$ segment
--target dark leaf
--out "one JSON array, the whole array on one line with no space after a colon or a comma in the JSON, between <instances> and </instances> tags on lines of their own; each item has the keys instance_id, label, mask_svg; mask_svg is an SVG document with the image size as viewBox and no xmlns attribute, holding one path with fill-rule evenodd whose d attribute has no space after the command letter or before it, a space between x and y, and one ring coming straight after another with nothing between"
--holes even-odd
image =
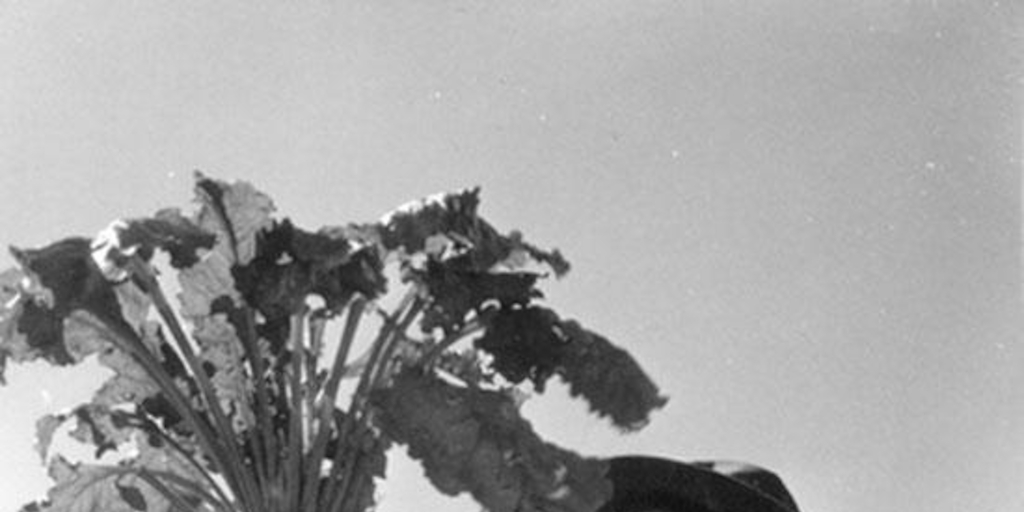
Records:
<instances>
[{"instance_id":1,"label":"dark leaf","mask_svg":"<svg viewBox=\"0 0 1024 512\"><path fill-rule=\"evenodd\" d=\"M122 500L123 500L135 510L145 512L147 511L147 505L145 497L139 489L133 486L129 486L118 484L115 485Z\"/></svg>"},{"instance_id":2,"label":"dark leaf","mask_svg":"<svg viewBox=\"0 0 1024 512\"><path fill-rule=\"evenodd\" d=\"M381 220L381 240L385 248L393 250L403 247L408 254L423 251L429 238L438 234L453 233L472 238L478 238L484 234L480 231L494 231L477 216L477 208L479 204L479 188L475 188L453 193L435 195L403 205L384 216Z\"/></svg>"},{"instance_id":3,"label":"dark leaf","mask_svg":"<svg viewBox=\"0 0 1024 512\"><path fill-rule=\"evenodd\" d=\"M490 273L460 268L459 259L444 261L428 261L425 271L416 273L419 279L426 288L430 296L430 300L421 323L423 329L426 333L436 328L442 328L448 334L461 328L468 313L474 310L479 311L484 304L493 300L504 307L526 305L531 299L540 297L541 293L534 287L539 275L525 272L507 273Z\"/></svg>"},{"instance_id":4,"label":"dark leaf","mask_svg":"<svg viewBox=\"0 0 1024 512\"><path fill-rule=\"evenodd\" d=\"M494 357L491 367L509 381L517 384L529 378L538 391L543 391L545 383L560 365L564 357L568 341L561 332L558 316L551 310L535 306L520 308L502 308L488 316L487 327L483 335L474 342L476 347L487 352Z\"/></svg>"},{"instance_id":5,"label":"dark leaf","mask_svg":"<svg viewBox=\"0 0 1024 512\"><path fill-rule=\"evenodd\" d=\"M93 242L93 251L115 251L114 254L103 254L103 256L116 259L118 255L123 256L137 252L146 258L157 248L164 250L170 255L172 267L184 268L195 264L199 259L197 253L202 249L207 250L213 248L216 238L212 233L204 230L182 215L175 209L166 209L157 212L154 217L115 222Z\"/></svg>"},{"instance_id":6,"label":"dark leaf","mask_svg":"<svg viewBox=\"0 0 1024 512\"><path fill-rule=\"evenodd\" d=\"M288 316L292 313L304 309L308 296L315 295L323 298L327 311L333 314L338 312L356 292L374 298L385 290L385 281L382 262L373 247L354 245L344 238L344 232L336 229L326 229L313 233L296 228L287 218L266 231L259 237L256 257L247 265L234 267L232 271L234 282L245 300L260 312L265 321L259 327L260 333L270 341L273 350L276 354L287 335Z\"/></svg>"},{"instance_id":7,"label":"dark leaf","mask_svg":"<svg viewBox=\"0 0 1024 512\"><path fill-rule=\"evenodd\" d=\"M644 372L632 356L603 337L582 327L575 321L569 320L562 323L562 328L570 341L558 372L561 378L567 382L572 396L582 396L599 416L609 416L615 425L626 430L636 430L646 425L651 412L664 406L668 399L660 395L657 387Z\"/></svg>"},{"instance_id":8,"label":"dark leaf","mask_svg":"<svg viewBox=\"0 0 1024 512\"><path fill-rule=\"evenodd\" d=\"M5 274L5 280L18 279L17 283L4 282L4 294L11 298L4 304L3 337L0 341L0 359L11 357L19 361L41 358L55 364L68 365L79 361L90 352L71 352L64 338L72 312L80 310L90 313L103 322L130 328L122 315L122 307L112 283L108 282L91 257L89 240L82 238L68 238L37 250L10 249L23 269ZM90 345L89 350L95 350L98 345Z\"/></svg>"}]
</instances>

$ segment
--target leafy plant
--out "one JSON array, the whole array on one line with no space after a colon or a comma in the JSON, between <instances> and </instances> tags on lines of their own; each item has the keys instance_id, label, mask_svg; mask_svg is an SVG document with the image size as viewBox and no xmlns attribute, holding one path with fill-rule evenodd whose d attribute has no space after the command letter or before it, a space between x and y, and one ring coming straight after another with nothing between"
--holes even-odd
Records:
<instances>
[{"instance_id":1,"label":"leafy plant","mask_svg":"<svg viewBox=\"0 0 1024 512\"><path fill-rule=\"evenodd\" d=\"M11 249L18 266L0 274L0 379L7 361L45 360L58 365L76 364L93 355L114 373L84 405L39 419L37 446L55 482L46 500L24 506L23 511L362 511L372 507L375 479L385 476L386 452L393 443L405 444L438 490L451 495L468 492L491 512L550 510L577 512L596 510L611 494L604 461L580 456L542 441L518 412L519 387L530 385L538 391L556 374L596 412L626 431L640 428L666 400L630 356L603 338L541 305L540 281L565 275L570 267L561 254L528 244L519 233L501 234L478 214L478 189L431 197L402 206L375 222L307 231L274 216L273 201L246 182L227 183L196 174L197 212L188 216L170 208L145 218L116 221L94 238L68 238L39 249ZM97 458L113 453L116 463L73 463L48 451L54 434L67 425L71 436L94 447ZM374 333L364 356L352 356L363 331ZM173 306L164 291L177 276L179 306ZM473 341L466 349L456 350L459 341Z\"/></svg>"}]
</instances>

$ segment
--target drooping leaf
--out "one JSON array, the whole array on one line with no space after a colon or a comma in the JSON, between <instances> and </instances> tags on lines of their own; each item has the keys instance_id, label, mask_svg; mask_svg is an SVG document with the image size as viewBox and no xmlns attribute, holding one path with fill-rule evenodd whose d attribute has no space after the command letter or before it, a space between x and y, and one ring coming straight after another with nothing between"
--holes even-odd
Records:
<instances>
[{"instance_id":1,"label":"drooping leaf","mask_svg":"<svg viewBox=\"0 0 1024 512\"><path fill-rule=\"evenodd\" d=\"M110 326L137 330L148 314L150 306L148 298L132 282L112 283L105 277L93 258L89 240L82 238L67 238L40 249L30 250L10 249L21 267L4 272L2 285L5 301L0 318L0 378L4 361L9 358L19 361L42 359L58 365L73 364L96 352L110 341Z\"/></svg>"},{"instance_id":2,"label":"drooping leaf","mask_svg":"<svg viewBox=\"0 0 1024 512\"><path fill-rule=\"evenodd\" d=\"M549 309L537 306L519 308L503 307L488 315L487 327L483 335L474 342L476 347L487 352L494 357L491 367L509 381L517 384L529 378L537 390L542 392L546 382L562 363L568 342L561 331L558 315Z\"/></svg>"},{"instance_id":3,"label":"drooping leaf","mask_svg":"<svg viewBox=\"0 0 1024 512\"><path fill-rule=\"evenodd\" d=\"M646 425L651 412L664 406L668 399L661 395L657 387L628 352L614 345L604 337L581 327L577 322L569 320L562 322L561 326L570 342L566 347L566 353L558 372L561 378L567 382L572 396L582 396L599 416L608 416L616 426L628 430L636 430Z\"/></svg>"},{"instance_id":4,"label":"drooping leaf","mask_svg":"<svg viewBox=\"0 0 1024 512\"><path fill-rule=\"evenodd\" d=\"M91 245L94 261L108 279L117 282L122 281L128 277L128 273L123 267L126 259L136 254L148 261L156 249L162 249L170 255L171 265L175 268L186 268L198 261L198 253L212 248L216 239L212 233L205 231L184 216L176 209L165 209L157 212L154 217L114 221L91 241Z\"/></svg>"},{"instance_id":5,"label":"drooping leaf","mask_svg":"<svg viewBox=\"0 0 1024 512\"><path fill-rule=\"evenodd\" d=\"M214 233L217 238L215 249L223 254L232 264L247 265L256 255L257 238L262 231L272 226L272 213L275 208L271 199L247 182L228 183L208 178L196 172L196 191L200 205L196 223L207 232Z\"/></svg>"},{"instance_id":6,"label":"drooping leaf","mask_svg":"<svg viewBox=\"0 0 1024 512\"><path fill-rule=\"evenodd\" d=\"M467 492L491 512L555 510L569 512L595 511L611 494L611 485L605 478L605 462L580 457L542 441L533 431L528 422L520 417L516 403L509 395L501 392L459 387L413 369L398 375L390 387L375 393L373 402L380 408L379 424L387 435L408 446L410 456L422 461L427 477L437 489L451 495Z\"/></svg>"},{"instance_id":7,"label":"drooping leaf","mask_svg":"<svg viewBox=\"0 0 1024 512\"><path fill-rule=\"evenodd\" d=\"M92 260L88 240L83 238L68 238L37 250L24 250L12 248L12 253L21 265L26 275L46 290L46 300L40 300L39 295L32 297L25 295L18 301L20 309L17 314L16 325L28 348L28 352L20 355L23 359L42 358L59 365L67 365L78 361L69 352L64 339L64 321L73 310L85 310L106 322L123 322L119 300L112 287ZM15 335L12 340L21 339Z\"/></svg>"}]
</instances>

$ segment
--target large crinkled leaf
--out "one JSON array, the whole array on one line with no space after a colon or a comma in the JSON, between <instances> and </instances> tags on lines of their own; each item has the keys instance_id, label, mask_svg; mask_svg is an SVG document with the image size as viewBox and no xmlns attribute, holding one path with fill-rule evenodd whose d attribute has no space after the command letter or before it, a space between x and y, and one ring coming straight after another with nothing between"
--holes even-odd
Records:
<instances>
[{"instance_id":1,"label":"large crinkled leaf","mask_svg":"<svg viewBox=\"0 0 1024 512\"><path fill-rule=\"evenodd\" d=\"M209 232L216 234L217 240L215 250L221 252L231 264L246 265L256 256L258 235L264 230L272 226L272 214L275 208L271 199L247 182L239 182L229 183L208 178L196 172L196 191L200 207L197 217L198 226Z\"/></svg>"},{"instance_id":2,"label":"large crinkled leaf","mask_svg":"<svg viewBox=\"0 0 1024 512\"><path fill-rule=\"evenodd\" d=\"M557 314L549 309L537 306L518 308L504 307L487 316L487 327L483 335L475 341L475 346L494 356L490 367L509 381L517 384L529 378L538 391L543 391L546 382L562 363L568 342L561 331Z\"/></svg>"},{"instance_id":3,"label":"large crinkled leaf","mask_svg":"<svg viewBox=\"0 0 1024 512\"><path fill-rule=\"evenodd\" d=\"M252 385L243 365L244 350L234 328L228 321L225 314L217 314L206 318L198 323L193 335L200 348L199 356L214 388L222 410L227 411L237 433L243 431L253 426L255 420L250 401L252 394Z\"/></svg>"},{"instance_id":4,"label":"large crinkled leaf","mask_svg":"<svg viewBox=\"0 0 1024 512\"><path fill-rule=\"evenodd\" d=\"M477 213L479 202L479 187L452 193L438 194L405 204L383 216L376 226L364 227L364 231L376 230L377 236L367 236L368 240L376 237L387 251L400 251L406 254L427 253L436 259L466 255L472 260L474 269L484 271L498 266L513 270L521 267L531 259L546 266L560 277L569 271L570 265L557 250L545 251L525 242L519 232L514 231L507 235L501 234Z\"/></svg>"},{"instance_id":5,"label":"large crinkled leaf","mask_svg":"<svg viewBox=\"0 0 1024 512\"><path fill-rule=\"evenodd\" d=\"M520 415L515 401L506 393L455 386L435 377L411 370L398 375L390 387L375 393L374 402L380 409L379 424L386 434L409 447L409 456L422 461L427 476L436 488L451 496L466 491L491 512L555 510L569 512L595 511L611 494L611 484L604 477L606 467L603 461L583 458L542 441Z\"/></svg>"},{"instance_id":6,"label":"large crinkled leaf","mask_svg":"<svg viewBox=\"0 0 1024 512\"><path fill-rule=\"evenodd\" d=\"M616 426L628 430L636 430L646 425L651 412L664 406L668 399L661 395L657 387L628 352L614 345L603 336L583 328L576 321L568 320L560 324L570 342L566 347L566 354L558 371L560 377L568 383L572 396L582 396L599 416L609 416Z\"/></svg>"}]
</instances>

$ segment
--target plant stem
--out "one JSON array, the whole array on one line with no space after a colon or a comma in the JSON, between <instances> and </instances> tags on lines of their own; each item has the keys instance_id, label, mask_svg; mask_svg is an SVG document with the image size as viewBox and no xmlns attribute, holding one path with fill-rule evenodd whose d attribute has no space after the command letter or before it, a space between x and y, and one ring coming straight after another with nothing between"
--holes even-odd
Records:
<instances>
[{"instance_id":1,"label":"plant stem","mask_svg":"<svg viewBox=\"0 0 1024 512\"><path fill-rule=\"evenodd\" d=\"M255 382L257 406L255 413L258 428L262 436L263 444L263 459L262 463L264 476L263 480L266 491L270 486L270 482L276 478L278 457L277 439L273 432L273 417L266 385L266 371L262 354L259 349L258 338L256 328L255 311L246 304L244 310L245 329L241 337L251 368Z\"/></svg>"},{"instance_id":2,"label":"plant stem","mask_svg":"<svg viewBox=\"0 0 1024 512\"><path fill-rule=\"evenodd\" d=\"M302 490L301 465L304 448L302 435L303 431L302 373L303 363L303 327L305 316L305 312L293 313L290 318L289 337L288 345L291 350L291 371L289 377L289 397L290 401L288 443L285 468L285 503L288 510L294 510L298 508Z\"/></svg>"},{"instance_id":3,"label":"plant stem","mask_svg":"<svg viewBox=\"0 0 1024 512\"><path fill-rule=\"evenodd\" d=\"M220 501L224 504L222 508L227 508L231 501L224 493L219 484L213 479L208 470L201 466L194 456L185 450L184 447L162 429L145 419L141 419L149 428L144 431L155 433L159 436L161 440L169 445L183 457L191 466L195 468L211 487L217 495Z\"/></svg>"},{"instance_id":4,"label":"plant stem","mask_svg":"<svg viewBox=\"0 0 1024 512\"><path fill-rule=\"evenodd\" d=\"M152 473L145 469L140 469L137 474L141 478L167 499L170 501L174 508L181 512L194 512L194 507L189 506L177 493L173 491L161 482Z\"/></svg>"},{"instance_id":5,"label":"plant stem","mask_svg":"<svg viewBox=\"0 0 1024 512\"><path fill-rule=\"evenodd\" d=\"M129 267L144 291L148 294L161 317L170 330L185 361L198 384L203 399L219 435L223 438L227 457L225 464L229 470L225 474L234 473L240 492L239 497L250 511L261 511L264 505L258 490L254 475L247 468L236 443L233 429L221 409L215 390L193 349L181 325L155 277L138 256L134 256L129 261Z\"/></svg>"},{"instance_id":6,"label":"plant stem","mask_svg":"<svg viewBox=\"0 0 1024 512\"><path fill-rule=\"evenodd\" d=\"M319 412L319 421L317 435L306 463L307 468L305 480L316 492L307 491L303 497L302 510L306 512L316 512L316 506L320 489L319 482L320 470L333 425L332 416L339 384L344 371L345 364L366 304L365 300L356 297L349 306L344 329L340 339L334 363L331 369L322 394L319 398L316 408ZM338 449L341 449L341 433L339 432Z\"/></svg>"},{"instance_id":7,"label":"plant stem","mask_svg":"<svg viewBox=\"0 0 1024 512\"><path fill-rule=\"evenodd\" d=\"M362 413L371 391L384 374L383 370L387 365L398 339L403 336L409 326L425 305L425 301L417 296L414 288L407 297L412 299L401 301L406 310L399 309L394 316L387 316L379 337L375 342L373 352L361 378L355 394L353 395L349 412L344 419L345 427L341 430L348 435L367 435L366 427L369 417ZM328 511L338 510L352 485L352 479L358 475L356 468L361 458L359 448L362 444L358 437L340 446L335 458L335 463L332 469L329 490L326 497L329 501ZM341 453L345 453L343 470L341 463ZM340 479L335 480L335 473L342 471ZM341 489L336 489L340 482Z\"/></svg>"},{"instance_id":8,"label":"plant stem","mask_svg":"<svg viewBox=\"0 0 1024 512\"><path fill-rule=\"evenodd\" d=\"M370 373L367 385L362 394L362 406L369 398L369 393L378 386L381 380L387 376L393 354L401 340L405 338L405 333L410 325L426 304L425 300L416 297L410 305L407 311L403 314L402 318L385 343L382 357L378 360L376 365L370 365L367 369Z\"/></svg>"},{"instance_id":9,"label":"plant stem","mask_svg":"<svg viewBox=\"0 0 1024 512\"><path fill-rule=\"evenodd\" d=\"M337 500L338 487L341 482L342 469L348 452L348 446L352 440L347 438L353 434L355 423L355 411L358 398L365 388L371 371L380 355L384 344L397 324L389 317L385 316L385 322L381 327L371 347L369 360L360 377L356 392L351 399L349 409L338 427L339 434L338 445L333 461L326 488L320 497L320 506L322 510L333 510ZM406 295L406 300L402 301L400 308L406 307L411 301L412 293Z\"/></svg>"},{"instance_id":10,"label":"plant stem","mask_svg":"<svg viewBox=\"0 0 1024 512\"><path fill-rule=\"evenodd\" d=\"M436 345L421 359L421 363L424 367L429 368L433 365L437 358L441 356L450 346L462 339L483 330L486 327L480 322L478 318L477 317L465 324L462 329L446 336Z\"/></svg>"}]
</instances>

